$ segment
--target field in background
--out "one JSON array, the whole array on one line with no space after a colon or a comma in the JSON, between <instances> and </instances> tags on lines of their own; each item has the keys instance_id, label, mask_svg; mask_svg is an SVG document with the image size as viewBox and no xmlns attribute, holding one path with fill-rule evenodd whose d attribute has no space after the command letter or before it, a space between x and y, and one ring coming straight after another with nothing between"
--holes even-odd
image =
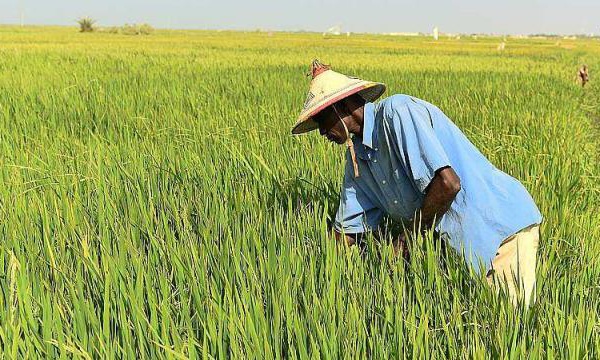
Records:
<instances>
[{"instance_id":1,"label":"field in background","mask_svg":"<svg viewBox=\"0 0 600 360\"><path fill-rule=\"evenodd\" d=\"M599 40L507 40L505 51L498 51L499 38L440 39L358 35L324 38L319 34L159 31L144 38L110 34L79 34L75 28L0 27L0 352L7 357L156 358L277 358L486 357L593 358L600 357L600 173L596 124L600 111L596 71L600 75ZM309 79L305 77L310 62L315 56L341 72L388 83L388 94L408 93L438 105L497 167L519 179L529 190L544 214L538 272L537 302L527 314L492 294L482 279L454 257L445 271L439 265L429 239L421 239L410 265L392 259L389 247L373 244L362 257L358 252L337 250L326 225L336 211L342 174L343 148L330 145L316 135L293 137L288 133L304 101ZM592 83L584 90L573 81L578 67L583 62L590 66Z\"/></svg>"}]
</instances>

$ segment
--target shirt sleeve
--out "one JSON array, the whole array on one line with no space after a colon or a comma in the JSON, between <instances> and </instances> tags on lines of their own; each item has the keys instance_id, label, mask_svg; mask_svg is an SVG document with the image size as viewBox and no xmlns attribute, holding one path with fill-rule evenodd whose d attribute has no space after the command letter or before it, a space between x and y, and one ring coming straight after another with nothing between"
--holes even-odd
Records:
<instances>
[{"instance_id":1,"label":"shirt sleeve","mask_svg":"<svg viewBox=\"0 0 600 360\"><path fill-rule=\"evenodd\" d=\"M350 234L363 233L376 228L379 224L383 215L383 211L376 206L374 204L362 190L358 187L353 175L352 164L347 161L346 164L343 184L340 197L340 201L334 225L336 231Z\"/></svg>"},{"instance_id":2,"label":"shirt sleeve","mask_svg":"<svg viewBox=\"0 0 600 360\"><path fill-rule=\"evenodd\" d=\"M395 105L392 112L393 117L392 120L395 132L396 139L405 170L407 174L412 180L415 186L421 193L425 193L426 189L435 175L436 171L442 168L451 166L449 159L433 128L435 119L431 117L430 112L426 109L424 105L411 102L403 102Z\"/></svg>"}]
</instances>

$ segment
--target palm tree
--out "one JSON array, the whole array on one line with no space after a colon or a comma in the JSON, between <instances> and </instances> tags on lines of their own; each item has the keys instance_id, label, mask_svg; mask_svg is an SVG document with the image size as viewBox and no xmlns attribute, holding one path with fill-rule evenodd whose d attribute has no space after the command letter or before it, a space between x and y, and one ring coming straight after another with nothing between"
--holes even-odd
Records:
<instances>
[{"instance_id":1,"label":"palm tree","mask_svg":"<svg viewBox=\"0 0 600 360\"><path fill-rule=\"evenodd\" d=\"M93 32L95 29L94 24L95 26L96 20L92 19L88 17L82 17L84 18L80 18L77 22L79 24L80 28L80 32Z\"/></svg>"}]
</instances>

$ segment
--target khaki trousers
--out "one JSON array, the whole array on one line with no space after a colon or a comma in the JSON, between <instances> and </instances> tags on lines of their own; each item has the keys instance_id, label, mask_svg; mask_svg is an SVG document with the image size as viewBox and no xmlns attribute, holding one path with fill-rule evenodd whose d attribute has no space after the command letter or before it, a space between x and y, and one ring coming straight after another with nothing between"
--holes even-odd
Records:
<instances>
[{"instance_id":1,"label":"khaki trousers","mask_svg":"<svg viewBox=\"0 0 600 360\"><path fill-rule=\"evenodd\" d=\"M531 303L535 301L535 293L534 295L535 284L536 256L539 244L539 225L534 224L505 239L499 246L496 256L492 261L492 265L486 276L488 283L499 292L501 288L507 292L512 301L516 306L520 299L524 302L526 307Z\"/></svg>"}]
</instances>

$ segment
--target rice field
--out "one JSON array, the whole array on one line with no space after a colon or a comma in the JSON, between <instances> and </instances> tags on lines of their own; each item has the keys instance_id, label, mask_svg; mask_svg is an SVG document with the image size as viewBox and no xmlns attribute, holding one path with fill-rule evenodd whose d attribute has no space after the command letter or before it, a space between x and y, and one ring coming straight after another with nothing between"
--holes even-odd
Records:
<instances>
[{"instance_id":1,"label":"rice field","mask_svg":"<svg viewBox=\"0 0 600 360\"><path fill-rule=\"evenodd\" d=\"M440 38L357 35L325 38L319 34L162 31L143 37L99 33L83 34L66 27L0 27L0 352L3 358L166 358L333 359L344 358L495 358L594 359L600 357L600 229L599 102L600 44L599 40L507 39L504 52L496 49L502 38ZM337 248L329 228L339 200L344 150L314 135L293 137L289 133L308 91L307 67L316 56L335 70L388 84L388 95L405 92L438 105L497 167L519 179L529 190L544 216L539 256L537 302L527 311L512 306L506 297L494 295L482 277L455 255L443 266L430 238L418 239L410 264L393 258L390 245L370 241L366 251ZM573 80L581 63L589 64L591 81L584 90Z\"/></svg>"}]
</instances>

